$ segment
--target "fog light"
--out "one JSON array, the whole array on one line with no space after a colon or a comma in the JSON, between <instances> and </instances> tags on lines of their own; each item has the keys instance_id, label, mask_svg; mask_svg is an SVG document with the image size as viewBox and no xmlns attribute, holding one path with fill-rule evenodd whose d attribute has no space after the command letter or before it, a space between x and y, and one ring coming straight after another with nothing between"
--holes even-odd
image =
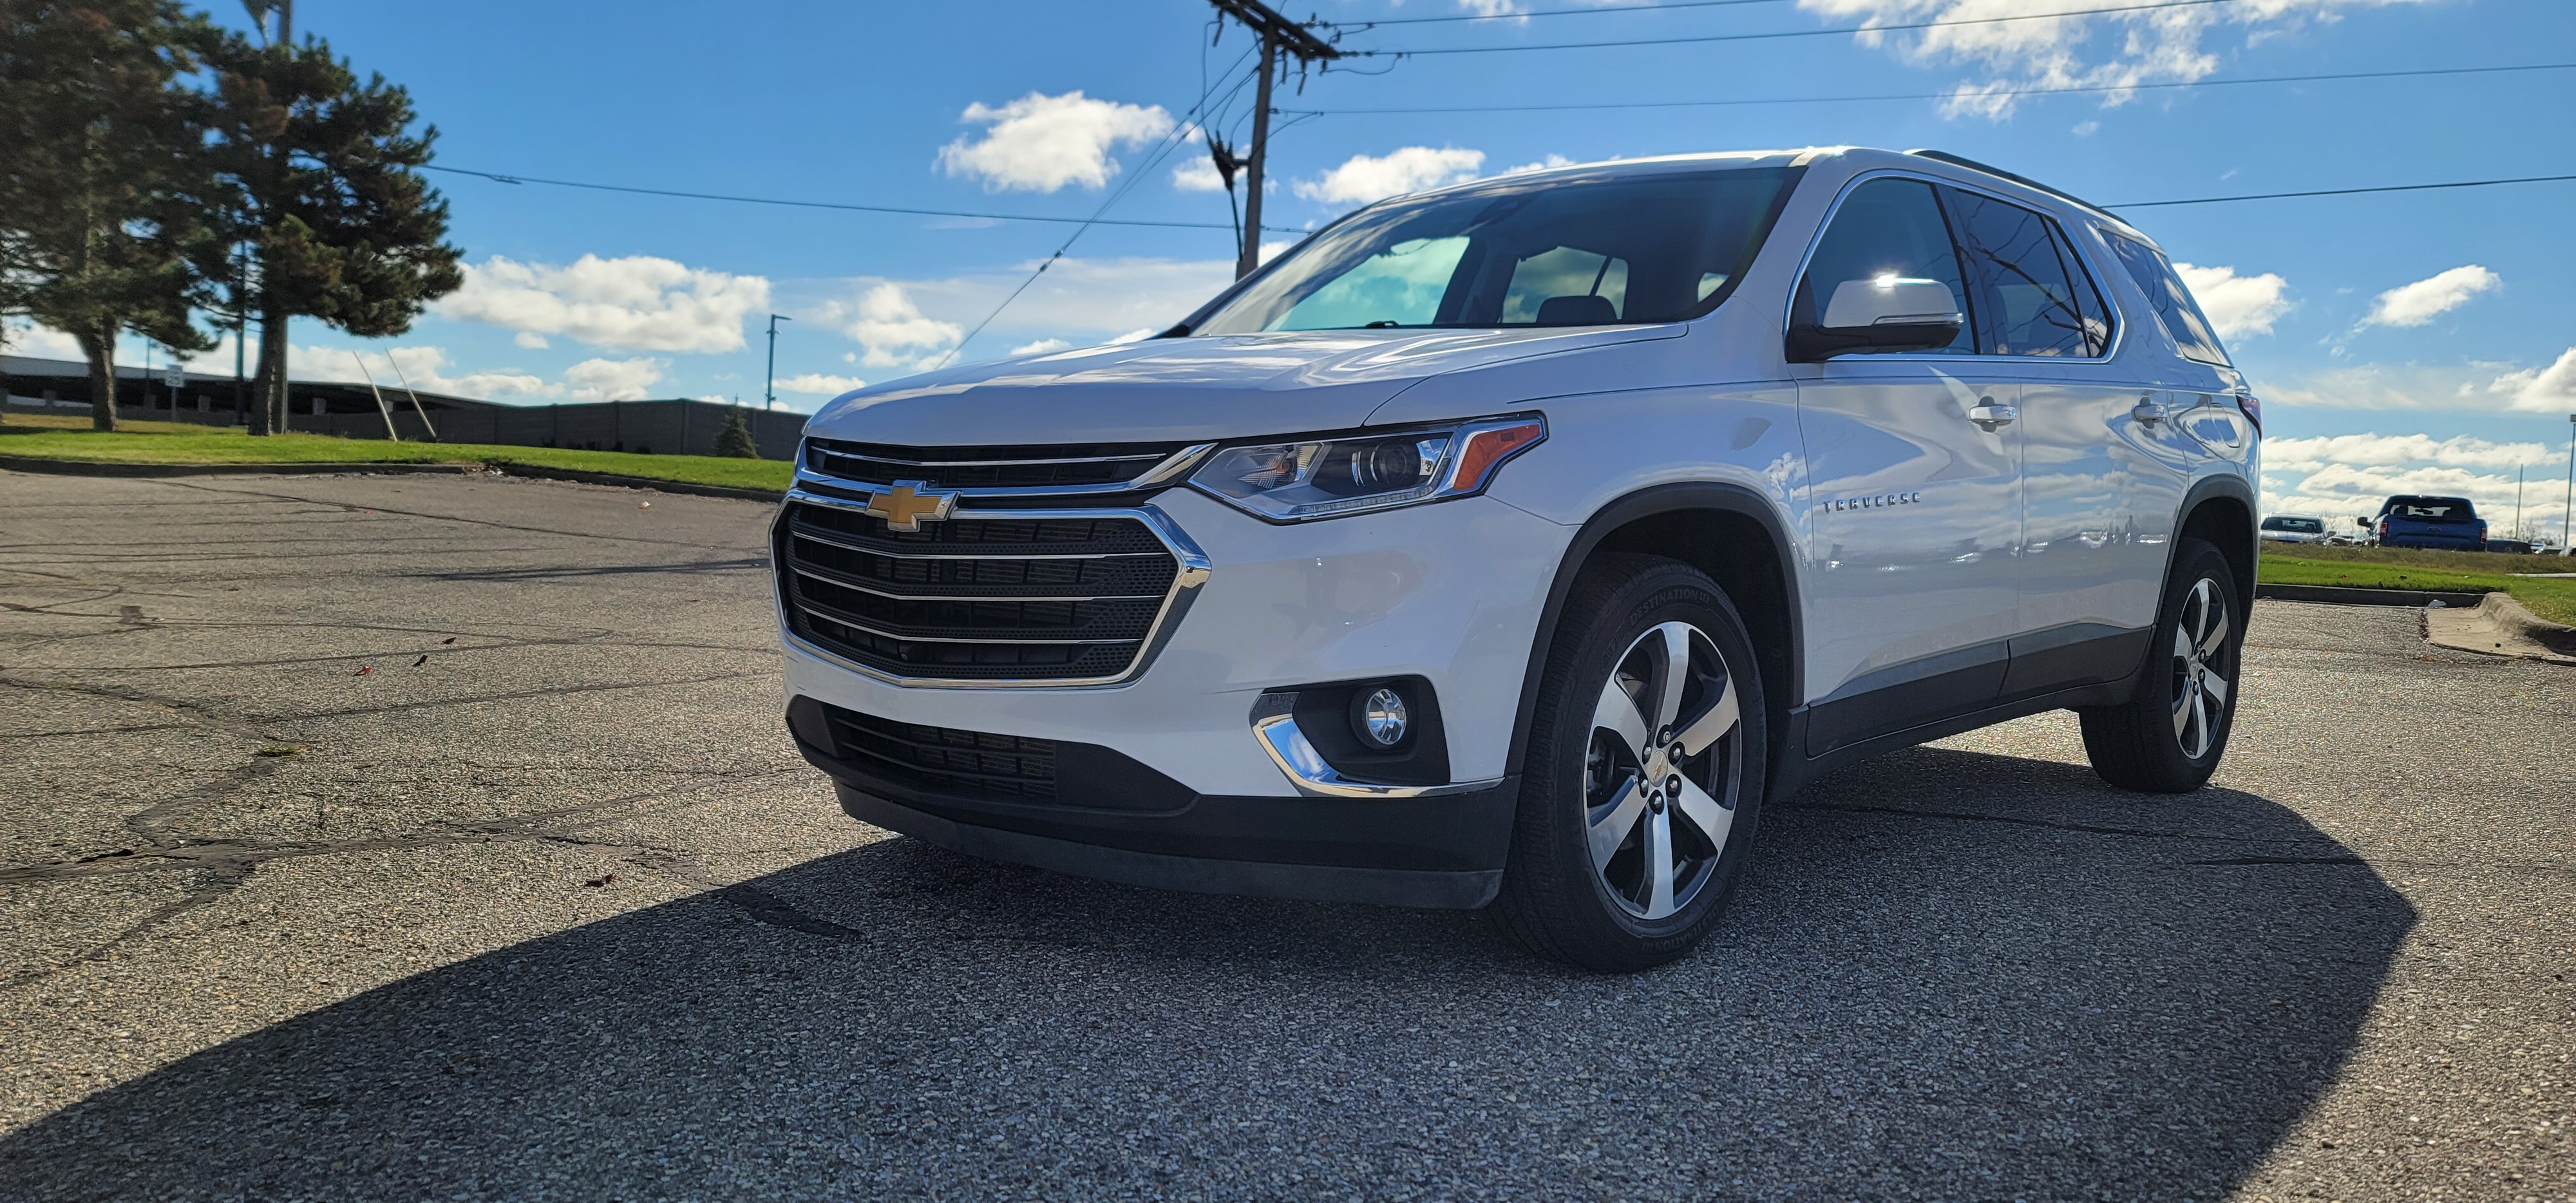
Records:
<instances>
[{"instance_id":1,"label":"fog light","mask_svg":"<svg viewBox=\"0 0 2576 1203\"><path fill-rule=\"evenodd\" d=\"M1392 750L1403 742L1409 729L1409 711L1401 694L1391 687L1380 686L1358 699L1353 712L1353 725L1356 733L1365 744L1381 750Z\"/></svg>"}]
</instances>

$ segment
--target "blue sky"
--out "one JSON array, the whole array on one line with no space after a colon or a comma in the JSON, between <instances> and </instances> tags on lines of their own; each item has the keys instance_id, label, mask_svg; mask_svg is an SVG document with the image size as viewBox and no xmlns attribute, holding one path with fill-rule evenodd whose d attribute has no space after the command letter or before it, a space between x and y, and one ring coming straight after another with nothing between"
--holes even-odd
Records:
<instances>
[{"instance_id":1,"label":"blue sky","mask_svg":"<svg viewBox=\"0 0 2576 1203\"><path fill-rule=\"evenodd\" d=\"M1275 144L1268 224L1305 228L1385 192L1559 159L1837 143L1942 148L2019 171L2102 203L2576 172L2576 70L1996 98L1500 112L1490 107L1903 94L2576 62L2576 5L2557 0L2246 0L1887 34L1687 43L1678 39L2114 7L2142 0L1780 0L1628 12L1579 0L1312 0L1291 8L1345 24L1344 48L1421 49L1637 39L1662 45L1365 58L1282 93ZM297 27L406 86L441 132L439 163L533 177L825 201L1084 217L1124 185L1111 218L1225 223L1225 194L1188 188L1174 173L1205 161L1195 142L1148 161L1250 44L1239 28L1212 47L1203 1L697 4L457 3L407 6L304 0ZM765 314L781 312L782 403L810 410L847 382L886 380L939 360L1071 232L1066 226L771 208L442 177L475 281L401 338L363 344L309 322L293 340L312 373L346 378L350 345L396 352L414 380L508 400L761 394ZM2576 391L2576 183L2130 210L2183 263L2271 408L2270 493L2291 511L2349 513L2350 497L2402 488L2469 492L2509 523L2514 467L2561 483ZM961 354L971 360L1050 340L1089 344L1170 322L1228 278L1227 231L1096 227ZM1364 27L1363 22L1565 7L1606 12ZM2561 485L2532 488L2533 512L2556 516ZM1221 128L1240 131L1249 89L1226 106ZM1427 106L1482 112L1350 113Z\"/></svg>"}]
</instances>

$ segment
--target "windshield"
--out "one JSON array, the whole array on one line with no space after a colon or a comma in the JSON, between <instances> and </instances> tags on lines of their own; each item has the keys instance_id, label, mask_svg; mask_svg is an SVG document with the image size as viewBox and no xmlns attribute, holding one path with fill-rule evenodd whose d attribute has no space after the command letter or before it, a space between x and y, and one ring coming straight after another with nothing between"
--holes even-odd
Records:
<instances>
[{"instance_id":1,"label":"windshield","mask_svg":"<svg viewBox=\"0 0 2576 1203\"><path fill-rule=\"evenodd\" d=\"M1719 304L1767 235L1796 169L1748 167L1628 178L1595 178L1491 186L1370 208L1320 232L1191 327L1195 334L1367 328L1557 326L1664 322L1696 317Z\"/></svg>"},{"instance_id":2,"label":"windshield","mask_svg":"<svg viewBox=\"0 0 2576 1203\"><path fill-rule=\"evenodd\" d=\"M2316 518L2275 517L2264 520L2262 529L2268 530L2297 533L2323 533L2323 523Z\"/></svg>"}]
</instances>

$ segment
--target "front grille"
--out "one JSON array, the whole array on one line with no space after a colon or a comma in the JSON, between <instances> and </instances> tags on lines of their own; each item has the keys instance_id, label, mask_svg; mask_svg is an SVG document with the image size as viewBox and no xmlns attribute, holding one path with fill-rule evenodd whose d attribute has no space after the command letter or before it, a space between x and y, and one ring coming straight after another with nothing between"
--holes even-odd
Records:
<instances>
[{"instance_id":1,"label":"front grille","mask_svg":"<svg viewBox=\"0 0 2576 1203\"><path fill-rule=\"evenodd\" d=\"M1043 447L1003 446L918 448L811 438L805 446L805 467L814 474L871 486L888 486L901 481L920 482L934 489L1020 488L1025 489L1113 486L1133 481L1185 448L1179 443L1117 443Z\"/></svg>"},{"instance_id":2,"label":"front grille","mask_svg":"<svg viewBox=\"0 0 2576 1203\"><path fill-rule=\"evenodd\" d=\"M1056 741L903 722L831 707L827 712L837 753L901 784L928 792L1032 802L1054 802L1057 798Z\"/></svg>"},{"instance_id":3,"label":"front grille","mask_svg":"<svg viewBox=\"0 0 2576 1203\"><path fill-rule=\"evenodd\" d=\"M888 675L913 679L1071 681L1116 678L1133 666L1172 598L1181 563L1142 520L1128 515L1027 518L956 517L894 532L882 518L810 501L791 500L778 527L780 596L793 633L827 651Z\"/></svg>"}]
</instances>

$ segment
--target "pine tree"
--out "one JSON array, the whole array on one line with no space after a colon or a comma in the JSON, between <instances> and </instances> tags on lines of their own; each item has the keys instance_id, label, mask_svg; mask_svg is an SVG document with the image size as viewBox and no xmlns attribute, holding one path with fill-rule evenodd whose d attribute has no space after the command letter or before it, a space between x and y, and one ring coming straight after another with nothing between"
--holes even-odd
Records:
<instances>
[{"instance_id":1,"label":"pine tree","mask_svg":"<svg viewBox=\"0 0 2576 1203\"><path fill-rule=\"evenodd\" d=\"M183 199L202 163L186 97L174 84L195 65L189 48L207 28L168 0L0 0L0 148L0 265L0 311L24 314L74 337L87 359L95 429L116 429L114 352L119 335L133 331L180 352L214 345L189 319L204 290L189 258L206 233L199 211Z\"/></svg>"},{"instance_id":2,"label":"pine tree","mask_svg":"<svg viewBox=\"0 0 2576 1203\"><path fill-rule=\"evenodd\" d=\"M252 431L260 434L285 428L290 321L305 315L362 338L404 334L425 304L462 286L461 249L447 242L448 205L417 171L431 159L436 127L410 132L416 117L406 90L375 74L362 81L320 38L293 43L282 20L276 40L261 46L234 32L213 39L205 56L215 75L205 120L213 135L209 154L226 189L217 254L197 264L205 278L228 282L241 294L232 303L258 318L261 336ZM247 272L231 261L234 246L247 245Z\"/></svg>"},{"instance_id":3,"label":"pine tree","mask_svg":"<svg viewBox=\"0 0 2576 1203\"><path fill-rule=\"evenodd\" d=\"M756 443L746 420L744 412L740 407L729 407L725 423L716 438L713 454L720 457L739 458L760 458Z\"/></svg>"}]
</instances>

